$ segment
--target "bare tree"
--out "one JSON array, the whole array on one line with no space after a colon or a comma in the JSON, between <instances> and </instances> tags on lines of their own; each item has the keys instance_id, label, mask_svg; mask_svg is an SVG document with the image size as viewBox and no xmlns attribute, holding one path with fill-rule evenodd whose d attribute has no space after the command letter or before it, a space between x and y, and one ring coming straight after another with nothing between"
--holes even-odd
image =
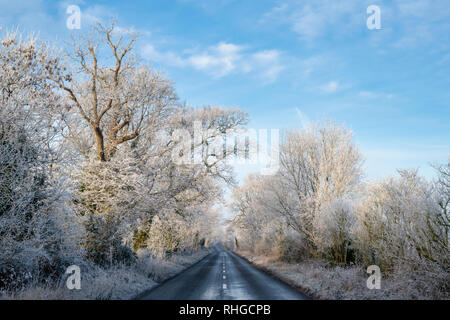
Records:
<instances>
[{"instance_id":1,"label":"bare tree","mask_svg":"<svg viewBox=\"0 0 450 320\"><path fill-rule=\"evenodd\" d=\"M113 22L108 26L97 24L87 38L74 38L68 54L71 68L69 73L58 73L48 74L49 79L53 80L65 93L72 106L77 112L77 116L67 120L70 132L75 132L80 120L84 121L94 138L97 158L101 161L107 161L114 155L119 145L135 140L145 132L151 130L158 130L160 125L170 114L177 101L171 82L152 70L150 66L138 63L132 53L137 36L117 31Z\"/></svg>"},{"instance_id":2,"label":"bare tree","mask_svg":"<svg viewBox=\"0 0 450 320\"><path fill-rule=\"evenodd\" d=\"M352 140L351 131L328 122L322 125L316 124L301 131L294 131L288 132L282 145L280 158L281 166L279 183L273 189L280 206L280 211L296 229L305 236L310 245L315 246L317 215L323 206L334 199L344 198L353 192L362 174L362 157Z\"/></svg>"}]
</instances>

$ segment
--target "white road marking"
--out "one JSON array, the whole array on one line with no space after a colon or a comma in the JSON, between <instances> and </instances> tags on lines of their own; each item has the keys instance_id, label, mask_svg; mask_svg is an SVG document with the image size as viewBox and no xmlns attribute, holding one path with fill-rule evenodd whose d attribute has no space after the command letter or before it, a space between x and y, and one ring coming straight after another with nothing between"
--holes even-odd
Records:
<instances>
[{"instance_id":1,"label":"white road marking","mask_svg":"<svg viewBox=\"0 0 450 320\"><path fill-rule=\"evenodd\" d=\"M223 279L226 279L226 277L227 276L223 275Z\"/></svg>"},{"instance_id":2,"label":"white road marking","mask_svg":"<svg viewBox=\"0 0 450 320\"><path fill-rule=\"evenodd\" d=\"M223 289L227 289L227 285L225 284L223 284Z\"/></svg>"}]
</instances>

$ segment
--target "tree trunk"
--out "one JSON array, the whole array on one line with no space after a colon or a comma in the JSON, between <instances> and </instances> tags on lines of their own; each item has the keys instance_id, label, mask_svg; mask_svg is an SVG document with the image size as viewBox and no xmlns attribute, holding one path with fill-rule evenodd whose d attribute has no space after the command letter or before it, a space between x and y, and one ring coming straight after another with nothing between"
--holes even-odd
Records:
<instances>
[{"instance_id":1,"label":"tree trunk","mask_svg":"<svg viewBox=\"0 0 450 320\"><path fill-rule=\"evenodd\" d=\"M96 135L97 147L97 151L98 159L101 161L106 161L104 149L104 140L102 132L100 128L98 127L94 127L95 137Z\"/></svg>"}]
</instances>

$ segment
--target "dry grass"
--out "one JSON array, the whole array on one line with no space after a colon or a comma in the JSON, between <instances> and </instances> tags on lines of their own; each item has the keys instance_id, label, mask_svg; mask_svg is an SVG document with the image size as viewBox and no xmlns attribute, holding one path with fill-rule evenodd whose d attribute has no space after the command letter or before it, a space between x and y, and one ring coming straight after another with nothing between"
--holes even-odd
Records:
<instances>
[{"instance_id":1,"label":"dry grass","mask_svg":"<svg viewBox=\"0 0 450 320\"><path fill-rule=\"evenodd\" d=\"M340 300L395 299L449 299L449 292L441 291L432 284L432 274L425 275L416 273L412 274L405 272L399 272L394 276L382 278L381 289L377 290L371 290L367 288L366 281L369 276L363 268L359 266L345 267L337 267L329 268L319 261L312 260L294 264L277 261L273 258L267 257L256 256L248 252L239 252L240 255L246 258L256 266L264 270L278 278L300 289L314 299Z\"/></svg>"},{"instance_id":2,"label":"dry grass","mask_svg":"<svg viewBox=\"0 0 450 320\"><path fill-rule=\"evenodd\" d=\"M206 256L210 251L206 250L203 250L191 253L175 255L168 259L160 260L153 257L146 251L139 252L139 258L137 264L132 266L122 265L112 267L107 269L103 269L99 267L91 267L89 272L83 272L83 267L81 271L81 290L68 290L65 285L65 281L61 281L53 286L31 285L19 291L6 293L0 291L0 299L19 300L112 300L131 299L140 293L155 286L160 282L172 276Z\"/></svg>"}]
</instances>

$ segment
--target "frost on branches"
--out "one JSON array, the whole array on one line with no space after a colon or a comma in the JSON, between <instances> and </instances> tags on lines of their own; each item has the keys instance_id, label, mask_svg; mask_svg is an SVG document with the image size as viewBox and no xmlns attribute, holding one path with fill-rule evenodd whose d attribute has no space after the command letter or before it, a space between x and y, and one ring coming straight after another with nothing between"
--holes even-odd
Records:
<instances>
[{"instance_id":1,"label":"frost on branches","mask_svg":"<svg viewBox=\"0 0 450 320\"><path fill-rule=\"evenodd\" d=\"M449 257L449 204L450 200L449 165L436 166L438 181L427 181L419 176L417 170L398 170L399 176L364 184L361 179L362 156L352 141L351 133L343 128L328 122L317 124L299 131L291 131L285 135L281 150L281 168L278 175L269 177L257 175L250 176L245 183L233 192L231 207L235 214L228 227L228 246L244 252L280 261L302 263L306 261L319 261L329 267L339 278L342 268L357 268L358 279L364 277L363 270L370 265L378 265L392 283L394 297L424 297L440 299L449 297L450 270ZM276 273L283 276L283 269ZM332 299L339 298L335 296L325 296ZM332 285L324 283L319 286Z\"/></svg>"},{"instance_id":2,"label":"frost on branches","mask_svg":"<svg viewBox=\"0 0 450 320\"><path fill-rule=\"evenodd\" d=\"M242 111L210 106L195 110L179 102L172 82L135 56L135 35L119 31L113 23L107 26L96 24L88 38L75 38L67 50L59 50L33 37L23 39L18 32L3 34L0 50L0 240L0 291L11 291L43 285L58 286L68 265L77 264L93 274L99 269L112 270L118 265L125 266L132 272L138 272L139 258L137 251L144 250L156 259L169 259L172 254L195 251L213 245L218 239L219 214L211 208L221 199L222 186L233 183L232 169L224 161L226 156L212 160L206 146L211 140L229 130L241 129L248 119ZM172 136L178 128L192 132L195 121L208 131L205 136L193 145L193 149L202 150L203 161L195 164L179 165L173 162L172 154L180 142Z\"/></svg>"},{"instance_id":3,"label":"frost on branches","mask_svg":"<svg viewBox=\"0 0 450 320\"><path fill-rule=\"evenodd\" d=\"M71 249L64 225L69 221L71 213L65 210L63 203L66 195L63 189L64 179L55 175L52 169L57 165L59 150L55 144L60 126L55 110L61 107L60 97L55 93L53 85L41 77L45 69L53 64L49 47L39 43L34 37L23 39L16 33L7 33L1 42L0 53L0 196L0 245L2 249L0 253L0 289L19 288L28 283L52 280L59 277L67 258L65 250Z\"/></svg>"}]
</instances>

